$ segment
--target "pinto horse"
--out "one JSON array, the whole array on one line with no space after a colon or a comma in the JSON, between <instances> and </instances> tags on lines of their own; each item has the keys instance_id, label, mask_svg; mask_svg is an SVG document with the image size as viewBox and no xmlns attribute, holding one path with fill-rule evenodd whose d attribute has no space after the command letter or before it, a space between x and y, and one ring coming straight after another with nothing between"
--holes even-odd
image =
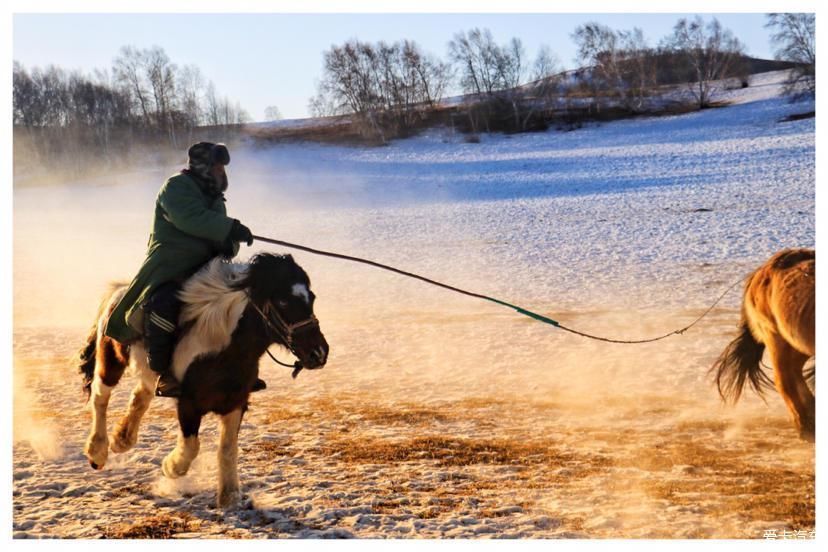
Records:
<instances>
[{"instance_id":1,"label":"pinto horse","mask_svg":"<svg viewBox=\"0 0 828 552\"><path fill-rule=\"evenodd\" d=\"M203 416L212 412L221 416L218 498L219 507L231 507L241 497L237 469L237 436L252 388L258 376L258 361L270 345L275 343L289 349L307 369L321 368L326 363L329 349L313 311L314 298L307 273L288 255L258 254L247 265L232 264L219 258L213 259L183 285L179 295L183 302L179 323L180 335L173 357L172 370L182 385L182 396L176 401L180 432L176 447L162 462L162 472L166 477L175 478L185 475L199 451L199 428ZM141 419L154 396L156 375L148 367L145 349L140 339L130 343L121 343L102 334L107 318L127 288L114 285L99 310L98 318L80 355L79 367L87 382L85 388L92 399L92 426L84 451L93 469L102 469L106 462L109 448L116 453L126 452L136 444ZM127 412L117 425L110 440L107 435L107 408L111 393L128 366L138 375L138 383L132 392Z\"/></svg>"},{"instance_id":2,"label":"pinto horse","mask_svg":"<svg viewBox=\"0 0 828 552\"><path fill-rule=\"evenodd\" d=\"M711 369L722 399L737 401L747 381L760 396L764 388L775 386L787 405L801 438L811 441L815 439L815 398L806 380L804 365L809 358L815 356L815 251L808 249L787 249L776 253L749 277L744 293L739 335L727 346ZM762 370L761 362L766 348L774 371L773 383Z\"/></svg>"}]
</instances>

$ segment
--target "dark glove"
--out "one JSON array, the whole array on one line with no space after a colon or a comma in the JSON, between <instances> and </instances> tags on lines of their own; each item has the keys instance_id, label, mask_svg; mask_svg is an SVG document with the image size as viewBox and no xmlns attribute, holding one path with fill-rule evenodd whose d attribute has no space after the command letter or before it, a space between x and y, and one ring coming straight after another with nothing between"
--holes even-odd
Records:
<instances>
[{"instance_id":1,"label":"dark glove","mask_svg":"<svg viewBox=\"0 0 828 552\"><path fill-rule=\"evenodd\" d=\"M220 249L219 254L229 260L233 258L238 252L239 247L237 243L233 241L229 235L228 235Z\"/></svg>"},{"instance_id":2,"label":"dark glove","mask_svg":"<svg viewBox=\"0 0 828 552\"><path fill-rule=\"evenodd\" d=\"M238 220L234 219L233 225L230 231L229 236L230 239L235 242L246 242L247 246L252 246L254 240L250 229L242 224Z\"/></svg>"}]
</instances>

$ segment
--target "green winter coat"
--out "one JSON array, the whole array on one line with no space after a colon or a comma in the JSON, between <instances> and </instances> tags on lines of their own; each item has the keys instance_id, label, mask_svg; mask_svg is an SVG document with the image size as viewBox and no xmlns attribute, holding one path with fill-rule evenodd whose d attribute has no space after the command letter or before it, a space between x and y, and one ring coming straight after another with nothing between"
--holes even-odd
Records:
<instances>
[{"instance_id":1,"label":"green winter coat","mask_svg":"<svg viewBox=\"0 0 828 552\"><path fill-rule=\"evenodd\" d=\"M147 256L138 273L129 286L124 296L113 311L107 322L104 332L107 336L123 342L139 338L142 332L143 313L140 307L158 286L167 282L186 279L212 258L222 253L234 220L227 216L223 194L210 193L195 177L182 173L170 177L157 194L152 233L149 238ZM234 255L238 250L238 244L234 244Z\"/></svg>"}]
</instances>

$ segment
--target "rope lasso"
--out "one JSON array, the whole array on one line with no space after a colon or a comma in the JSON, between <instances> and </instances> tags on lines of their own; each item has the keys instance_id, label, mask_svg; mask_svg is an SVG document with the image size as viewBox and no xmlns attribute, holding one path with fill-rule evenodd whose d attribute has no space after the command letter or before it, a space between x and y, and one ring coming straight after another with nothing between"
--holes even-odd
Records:
<instances>
[{"instance_id":1,"label":"rope lasso","mask_svg":"<svg viewBox=\"0 0 828 552\"><path fill-rule=\"evenodd\" d=\"M411 278L467 296L495 303L512 309L521 314L538 321L548 324L575 335L608 343L625 344L640 344L653 342L665 339L673 335L680 335L690 329L711 312L720 301L735 287L746 280L749 276L744 276L726 289L706 311L687 326L653 338L630 340L615 339L594 335L570 328L553 319L513 304L485 295L461 289L423 276L370 260L353 256L316 249L306 246L265 237L253 235L253 239L274 245L278 245L307 252L316 255L334 258L364 264L388 271Z\"/></svg>"}]
</instances>

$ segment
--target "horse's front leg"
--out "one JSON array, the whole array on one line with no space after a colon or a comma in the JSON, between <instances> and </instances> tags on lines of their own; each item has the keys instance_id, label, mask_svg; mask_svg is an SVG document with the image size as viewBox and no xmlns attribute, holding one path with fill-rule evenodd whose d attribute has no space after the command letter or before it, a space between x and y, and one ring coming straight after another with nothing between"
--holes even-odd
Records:
<instances>
[{"instance_id":1,"label":"horse's front leg","mask_svg":"<svg viewBox=\"0 0 828 552\"><path fill-rule=\"evenodd\" d=\"M228 508L238 503L241 497L237 465L238 459L238 435L243 415L244 409L240 407L221 418L220 442L218 449L219 482L217 502L219 508Z\"/></svg>"},{"instance_id":2,"label":"horse's front leg","mask_svg":"<svg viewBox=\"0 0 828 552\"><path fill-rule=\"evenodd\" d=\"M133 390L126 415L119 422L111 437L111 451L118 453L128 451L136 444L141 421L149 406L154 396L156 376L149 368L146 361L146 355L143 349L136 346L133 350L133 362L136 362L136 372L139 377L139 382Z\"/></svg>"},{"instance_id":3,"label":"horse's front leg","mask_svg":"<svg viewBox=\"0 0 828 552\"><path fill-rule=\"evenodd\" d=\"M202 415L195 407L192 400L182 397L178 402L178 416L180 431L175 449L165 457L162 463L162 473L167 477L175 479L186 474L192 462L198 454L200 446L198 436Z\"/></svg>"}]
</instances>

